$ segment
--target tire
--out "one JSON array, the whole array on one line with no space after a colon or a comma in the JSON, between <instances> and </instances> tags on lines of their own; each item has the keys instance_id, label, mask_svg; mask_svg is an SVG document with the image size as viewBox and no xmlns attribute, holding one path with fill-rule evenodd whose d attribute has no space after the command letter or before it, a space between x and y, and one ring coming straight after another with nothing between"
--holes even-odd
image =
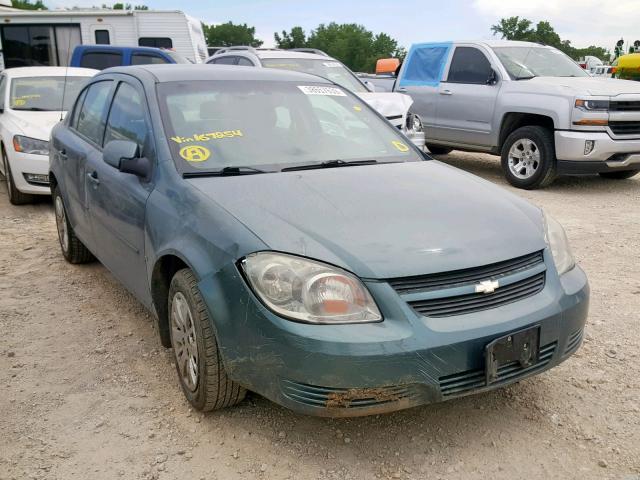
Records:
<instances>
[{"instance_id":1,"label":"tire","mask_svg":"<svg viewBox=\"0 0 640 480\"><path fill-rule=\"evenodd\" d=\"M93 261L94 257L91 253L77 237L67 218L66 211L59 187L56 186L53 193L53 201L59 241L64 258L70 263L75 264L87 263Z\"/></svg>"},{"instance_id":2,"label":"tire","mask_svg":"<svg viewBox=\"0 0 640 480\"><path fill-rule=\"evenodd\" d=\"M640 173L640 170L626 170L624 171L617 171L603 172L599 173L600 176L607 179L628 179Z\"/></svg>"},{"instance_id":3,"label":"tire","mask_svg":"<svg viewBox=\"0 0 640 480\"><path fill-rule=\"evenodd\" d=\"M6 185L7 187L7 192L10 203L14 205L22 205L27 204L33 202L33 196L29 194L24 193L18 190L15 185L9 163L6 154L4 147L2 147L2 159L4 167Z\"/></svg>"},{"instance_id":4,"label":"tire","mask_svg":"<svg viewBox=\"0 0 640 480\"><path fill-rule=\"evenodd\" d=\"M557 164L556 160L553 133L549 129L539 126L525 126L516 130L509 135L502 146L501 159L502 168L509 183L517 188L532 189L543 188L551 184L557 175Z\"/></svg>"},{"instance_id":5,"label":"tire","mask_svg":"<svg viewBox=\"0 0 640 480\"><path fill-rule=\"evenodd\" d=\"M428 148L429 152L435 155L445 155L450 153L453 149L448 147L440 146L426 143L426 147Z\"/></svg>"},{"instance_id":6,"label":"tire","mask_svg":"<svg viewBox=\"0 0 640 480\"><path fill-rule=\"evenodd\" d=\"M190 404L199 411L209 411L232 406L243 400L247 391L228 377L224 368L214 332L205 303L199 291L195 277L190 269L182 269L175 274L170 284L168 303L170 337L176 361L176 367L183 392Z\"/></svg>"}]
</instances>

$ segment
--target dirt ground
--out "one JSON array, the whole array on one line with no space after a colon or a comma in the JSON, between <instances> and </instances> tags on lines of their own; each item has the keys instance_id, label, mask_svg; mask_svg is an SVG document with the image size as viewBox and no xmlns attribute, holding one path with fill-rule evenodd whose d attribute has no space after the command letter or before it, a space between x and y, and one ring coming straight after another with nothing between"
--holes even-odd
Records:
<instances>
[{"instance_id":1,"label":"dirt ground","mask_svg":"<svg viewBox=\"0 0 640 480\"><path fill-rule=\"evenodd\" d=\"M236 408L204 415L191 411L179 388L171 352L159 347L150 316L99 263L75 267L64 262L59 249L50 201L24 207L9 206L4 182L0 190L0 479L299 479L472 479L555 478L640 479L640 179L609 181L594 177L562 178L547 190L516 193L545 208L565 226L576 257L588 274L593 292L585 343L575 356L554 370L502 390L382 416L335 420L298 416L254 394ZM443 159L508 188L494 156L454 153Z\"/></svg>"}]
</instances>

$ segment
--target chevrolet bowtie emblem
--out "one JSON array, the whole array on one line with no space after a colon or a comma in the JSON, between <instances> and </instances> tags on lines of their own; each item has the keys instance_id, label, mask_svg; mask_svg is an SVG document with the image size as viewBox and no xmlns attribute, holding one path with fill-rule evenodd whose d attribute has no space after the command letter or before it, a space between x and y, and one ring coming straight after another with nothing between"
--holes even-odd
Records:
<instances>
[{"instance_id":1,"label":"chevrolet bowtie emblem","mask_svg":"<svg viewBox=\"0 0 640 480\"><path fill-rule=\"evenodd\" d=\"M487 280L481 282L475 286L475 292L478 293L483 293L487 294L492 293L499 287L499 281Z\"/></svg>"}]
</instances>

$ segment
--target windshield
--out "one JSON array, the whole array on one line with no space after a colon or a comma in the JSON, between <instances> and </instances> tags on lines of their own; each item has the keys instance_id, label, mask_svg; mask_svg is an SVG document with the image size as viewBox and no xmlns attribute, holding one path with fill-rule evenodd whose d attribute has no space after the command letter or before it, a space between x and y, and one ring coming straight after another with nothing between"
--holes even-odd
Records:
<instances>
[{"instance_id":1,"label":"windshield","mask_svg":"<svg viewBox=\"0 0 640 480\"><path fill-rule=\"evenodd\" d=\"M356 93L363 93L368 91L352 72L339 62L329 58L325 59L291 58L270 58L261 60L263 67L297 71L320 76L338 84Z\"/></svg>"},{"instance_id":2,"label":"windshield","mask_svg":"<svg viewBox=\"0 0 640 480\"><path fill-rule=\"evenodd\" d=\"M33 77L15 78L11 81L10 96L10 108L14 110L35 111L67 111L73 104L80 90L89 77L70 77L56 76L54 77ZM64 105L62 104L63 96L64 90Z\"/></svg>"},{"instance_id":3,"label":"windshield","mask_svg":"<svg viewBox=\"0 0 640 480\"><path fill-rule=\"evenodd\" d=\"M530 78L538 76L549 77L588 77L588 73L562 52L556 49L543 47L494 47L493 49L508 72L511 78L516 80Z\"/></svg>"},{"instance_id":4,"label":"windshield","mask_svg":"<svg viewBox=\"0 0 640 480\"><path fill-rule=\"evenodd\" d=\"M180 172L213 171L232 166L253 167L271 171L294 166L338 160L345 162L364 160L387 162L419 161L423 159L392 126L378 116L358 97L336 86L324 84L272 81L192 81L162 83L158 85L158 93L166 135Z\"/></svg>"}]
</instances>

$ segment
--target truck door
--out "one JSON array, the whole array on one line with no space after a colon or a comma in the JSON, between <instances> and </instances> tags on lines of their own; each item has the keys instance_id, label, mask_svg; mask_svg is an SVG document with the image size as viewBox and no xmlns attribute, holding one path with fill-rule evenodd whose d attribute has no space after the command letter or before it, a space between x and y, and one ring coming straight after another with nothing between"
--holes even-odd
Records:
<instances>
[{"instance_id":1,"label":"truck door","mask_svg":"<svg viewBox=\"0 0 640 480\"><path fill-rule=\"evenodd\" d=\"M491 64L485 53L478 48L470 46L456 46L446 78L438 87L437 124L433 137L443 141L480 146L492 146L492 130L499 127L493 123L496 99L500 88L500 82L495 69Z\"/></svg>"},{"instance_id":2,"label":"truck door","mask_svg":"<svg viewBox=\"0 0 640 480\"><path fill-rule=\"evenodd\" d=\"M436 124L438 93L441 80L452 47L450 43L437 43L419 44L412 47L400 72L398 81L396 82L395 91L410 95L414 102L410 110L420 116L425 130L425 134L428 139L434 138Z\"/></svg>"}]
</instances>

